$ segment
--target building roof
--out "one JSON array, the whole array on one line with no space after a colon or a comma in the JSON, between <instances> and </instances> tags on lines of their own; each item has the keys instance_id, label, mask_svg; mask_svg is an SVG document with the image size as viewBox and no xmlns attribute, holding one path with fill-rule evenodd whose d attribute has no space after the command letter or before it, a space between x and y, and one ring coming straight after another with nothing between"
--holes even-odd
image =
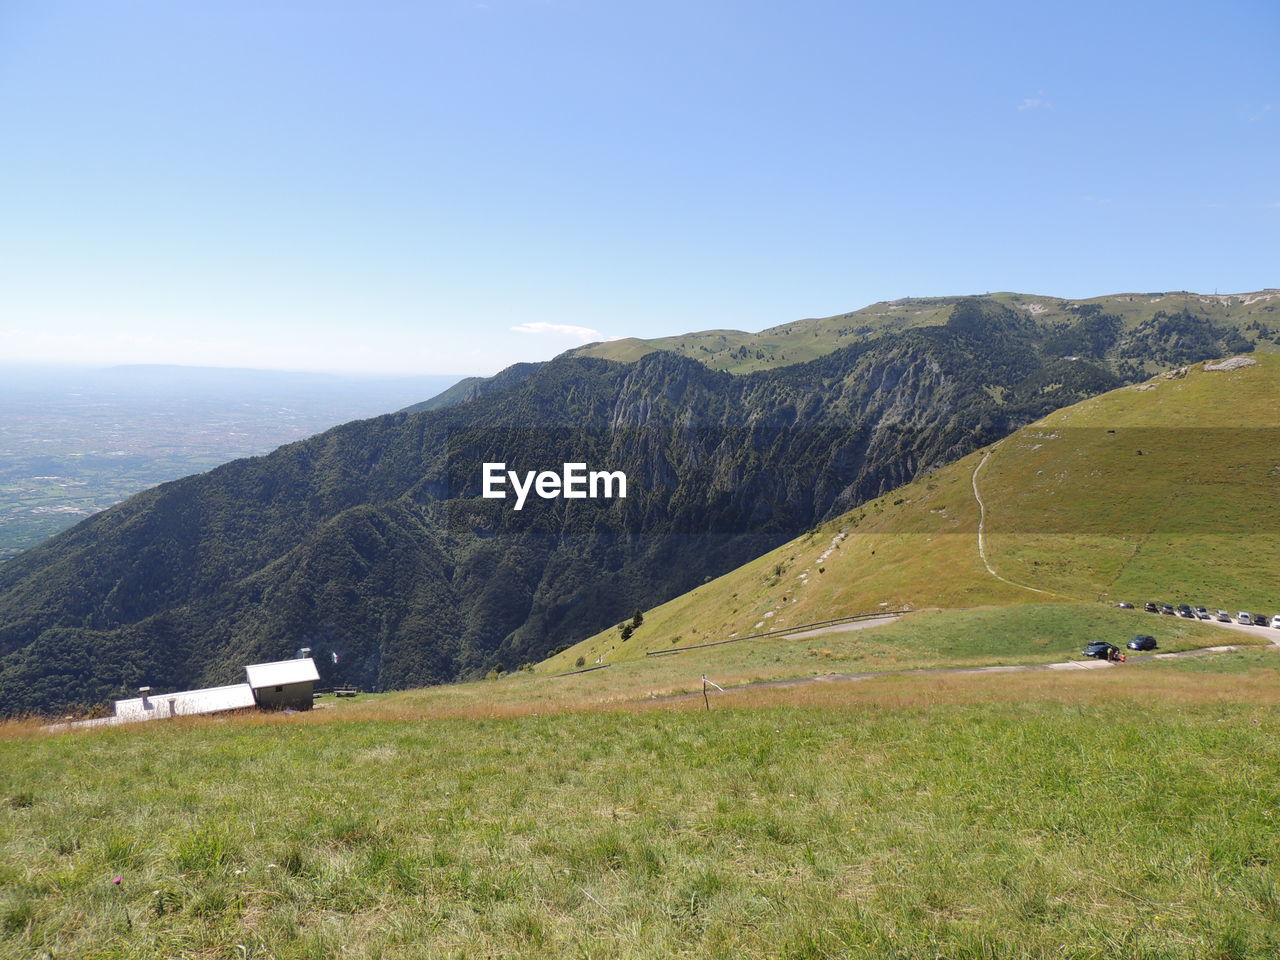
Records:
<instances>
[{"instance_id":1,"label":"building roof","mask_svg":"<svg viewBox=\"0 0 1280 960\"><path fill-rule=\"evenodd\" d=\"M115 701L115 716L120 722L203 714L253 707L255 702L251 686L247 683L227 686L188 691L154 694L144 697Z\"/></svg>"},{"instance_id":2,"label":"building roof","mask_svg":"<svg viewBox=\"0 0 1280 960\"><path fill-rule=\"evenodd\" d=\"M307 657L269 663L250 665L245 667L249 686L254 689L292 684L320 680L314 659Z\"/></svg>"}]
</instances>

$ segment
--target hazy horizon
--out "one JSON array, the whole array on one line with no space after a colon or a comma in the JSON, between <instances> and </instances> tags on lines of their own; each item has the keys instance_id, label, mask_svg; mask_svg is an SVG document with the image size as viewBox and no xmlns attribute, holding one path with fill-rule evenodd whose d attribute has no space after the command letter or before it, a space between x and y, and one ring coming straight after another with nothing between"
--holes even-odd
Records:
<instances>
[{"instance_id":1,"label":"hazy horizon","mask_svg":"<svg viewBox=\"0 0 1280 960\"><path fill-rule=\"evenodd\" d=\"M411 380L419 378L450 378L455 381L474 376L488 377L515 363L546 361L561 352L549 356L513 359L497 369L460 373L455 372L443 373L433 370L392 370L290 367L286 366L248 366L241 364L214 364L166 360L146 361L135 359L114 361L0 357L0 369L11 367L28 369L49 368L91 371L106 371L136 367L259 373L341 378L357 380ZM1070 297L1039 291L1004 290L975 293L933 294L934 297L957 296L981 296L995 294L1014 293L1068 300L1086 300L1102 296L1186 294L1196 296L1243 296L1276 291L1277 287L1262 287L1254 290L1223 291L1174 290L1154 291L1120 290ZM796 317L744 331L751 333L810 317ZM673 331L668 336L710 329L737 329L704 327ZM878 303L891 301L882 299L850 308L842 312L853 312ZM909 295L894 300L915 298Z\"/></svg>"},{"instance_id":2,"label":"hazy horizon","mask_svg":"<svg viewBox=\"0 0 1280 960\"><path fill-rule=\"evenodd\" d=\"M394 372L332 369L313 369L171 362L143 362L135 361L113 362L0 358L0 368L79 370L104 372L134 368L235 372L326 377L357 380L407 380L431 378L448 378L456 381L476 374L455 374L432 371L414 372Z\"/></svg>"}]
</instances>

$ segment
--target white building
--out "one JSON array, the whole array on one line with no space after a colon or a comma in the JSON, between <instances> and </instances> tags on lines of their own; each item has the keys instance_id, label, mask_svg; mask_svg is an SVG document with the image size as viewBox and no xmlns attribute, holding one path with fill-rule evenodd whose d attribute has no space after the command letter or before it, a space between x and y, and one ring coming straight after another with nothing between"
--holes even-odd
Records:
<instances>
[{"instance_id":1,"label":"white building","mask_svg":"<svg viewBox=\"0 0 1280 960\"><path fill-rule=\"evenodd\" d=\"M115 719L119 722L127 722L213 713L254 707L256 703L253 691L248 683L234 685L162 694L155 694L148 691L138 698L115 701Z\"/></svg>"},{"instance_id":2,"label":"white building","mask_svg":"<svg viewBox=\"0 0 1280 960\"><path fill-rule=\"evenodd\" d=\"M267 710L291 709L306 710L311 708L315 683L320 679L314 659L306 655L295 659L245 666L247 683L201 689L157 694L148 687L140 688L140 697L114 701L114 716L68 724L72 726L103 726L165 718L200 715L255 708Z\"/></svg>"}]
</instances>

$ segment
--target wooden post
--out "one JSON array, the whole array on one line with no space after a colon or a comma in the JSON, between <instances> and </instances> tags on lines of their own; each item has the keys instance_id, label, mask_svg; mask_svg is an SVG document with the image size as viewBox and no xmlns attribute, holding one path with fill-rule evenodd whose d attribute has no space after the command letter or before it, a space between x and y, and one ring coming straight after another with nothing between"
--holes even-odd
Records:
<instances>
[{"instance_id":1,"label":"wooden post","mask_svg":"<svg viewBox=\"0 0 1280 960\"><path fill-rule=\"evenodd\" d=\"M709 681L706 675L702 675L704 702L708 712L710 709L707 687L709 686L714 688L721 692L724 692L722 687L721 687L713 681Z\"/></svg>"}]
</instances>

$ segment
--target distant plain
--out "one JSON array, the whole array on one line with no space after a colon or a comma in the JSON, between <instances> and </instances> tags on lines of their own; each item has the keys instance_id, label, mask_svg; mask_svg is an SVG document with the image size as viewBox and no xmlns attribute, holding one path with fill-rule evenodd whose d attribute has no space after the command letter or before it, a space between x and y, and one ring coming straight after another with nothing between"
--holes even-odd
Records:
<instances>
[{"instance_id":1,"label":"distant plain","mask_svg":"<svg viewBox=\"0 0 1280 960\"><path fill-rule=\"evenodd\" d=\"M156 484L201 472L240 457L260 455L348 420L384 414L427 399L461 378L449 376L398 378L185 367L146 366L91 368L47 366L0 366L0 563L98 511Z\"/></svg>"}]
</instances>

